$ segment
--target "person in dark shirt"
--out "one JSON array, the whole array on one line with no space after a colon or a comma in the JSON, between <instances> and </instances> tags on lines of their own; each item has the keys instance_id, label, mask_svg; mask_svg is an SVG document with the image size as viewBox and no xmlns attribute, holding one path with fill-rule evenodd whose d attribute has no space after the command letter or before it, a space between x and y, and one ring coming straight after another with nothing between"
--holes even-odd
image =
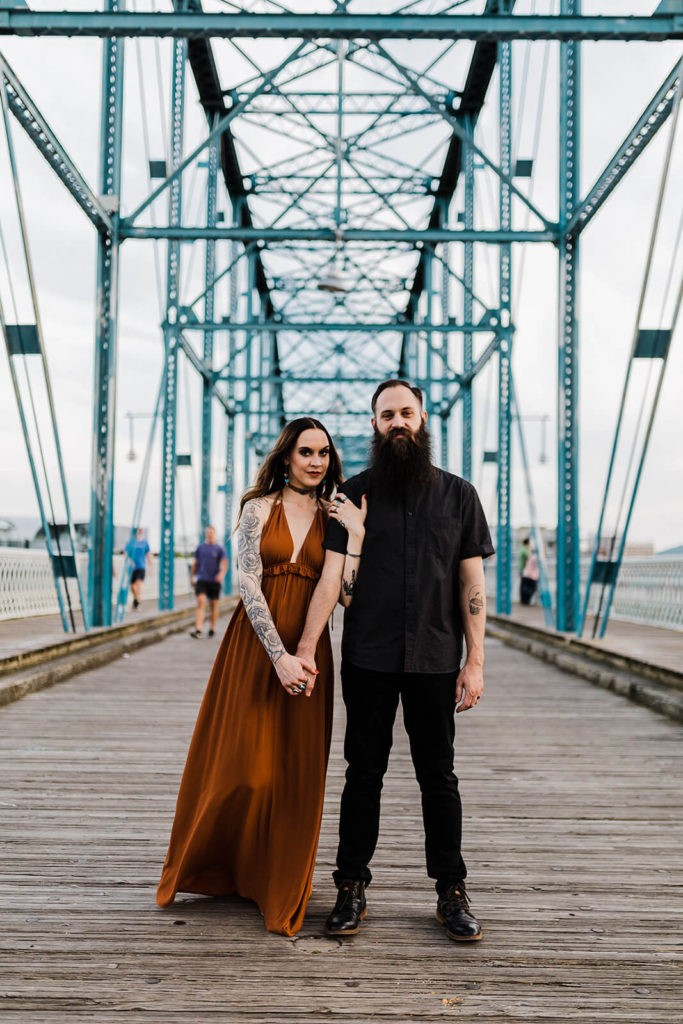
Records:
<instances>
[{"instance_id":1,"label":"person in dark shirt","mask_svg":"<svg viewBox=\"0 0 683 1024\"><path fill-rule=\"evenodd\" d=\"M327 550L323 571L310 605L297 655L313 674L315 645L340 595L346 608L342 644L342 689L347 715L345 755L348 764L340 814L340 839L334 878L339 896L325 926L330 935L354 935L366 913L365 887L371 882L370 862L378 839L381 790L390 752L395 715L400 701L422 799L428 875L435 880L438 897L436 915L452 940L471 941L481 938L481 928L471 912L465 887L466 867L461 854L461 802L454 767L455 714L477 706L483 694L485 591L482 559L494 553L484 512L472 484L433 466L421 390L400 379L380 384L372 400L374 437L369 468L342 484L332 505L324 546ZM314 688L314 674L307 678L307 694ZM468 655L461 668L464 635Z\"/></svg>"},{"instance_id":2,"label":"person in dark shirt","mask_svg":"<svg viewBox=\"0 0 683 1024\"><path fill-rule=\"evenodd\" d=\"M214 637L217 622L218 608L222 581L227 571L228 564L226 552L222 545L216 543L215 528L209 525L205 531L205 541L197 547L191 569L191 581L194 586L197 599L197 606L194 630L189 634L194 638L201 638L207 598L210 606L210 622L209 637Z\"/></svg>"}]
</instances>

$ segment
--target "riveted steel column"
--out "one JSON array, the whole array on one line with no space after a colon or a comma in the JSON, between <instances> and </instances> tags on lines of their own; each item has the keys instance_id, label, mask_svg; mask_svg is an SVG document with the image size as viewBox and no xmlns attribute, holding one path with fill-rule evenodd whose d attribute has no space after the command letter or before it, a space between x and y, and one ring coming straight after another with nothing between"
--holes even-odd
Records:
<instances>
[{"instance_id":1,"label":"riveted steel column","mask_svg":"<svg viewBox=\"0 0 683 1024\"><path fill-rule=\"evenodd\" d=\"M433 349L433 336L431 332L427 332L423 346L423 356L418 372L422 371L424 378L424 395L427 409L431 415L436 405L435 397L436 356ZM434 248L427 246L424 253L426 310L424 319L430 324L434 322Z\"/></svg>"},{"instance_id":2,"label":"riveted steel column","mask_svg":"<svg viewBox=\"0 0 683 1024\"><path fill-rule=\"evenodd\" d=\"M473 334L467 331L463 336L463 371L465 378L463 385L462 412L462 476L468 480L472 480L472 418L473 414L472 393L472 382L467 379L473 365ZM464 229L474 230L474 150L465 144L463 153L465 186L464 203ZM463 276L464 282L463 305L463 323L471 325L473 314L474 246L473 242L465 242ZM468 117L465 124L467 130L471 135L474 130L472 119Z\"/></svg>"},{"instance_id":3,"label":"riveted steel column","mask_svg":"<svg viewBox=\"0 0 683 1024\"><path fill-rule=\"evenodd\" d=\"M559 244L559 352L558 375L558 507L557 530L557 629L563 631L574 631L577 627L579 611L579 580L578 437L578 292L579 238L567 235L565 229L580 200L580 43L560 43L559 221L561 234ZM561 14L580 15L581 0L561 0Z\"/></svg>"},{"instance_id":4,"label":"riveted steel column","mask_svg":"<svg viewBox=\"0 0 683 1024\"><path fill-rule=\"evenodd\" d=\"M159 565L159 608L163 610L174 608L174 553L175 485L178 370L178 319L179 301L180 243L176 240L169 240L167 257L167 288L166 319L164 331L166 370L163 416L162 447L162 489L161 534ZM186 41L176 38L173 43L171 130L171 171L178 167L182 158ZM170 185L169 206L169 225L180 226L182 219L182 177L178 176Z\"/></svg>"},{"instance_id":5,"label":"riveted steel column","mask_svg":"<svg viewBox=\"0 0 683 1024\"><path fill-rule=\"evenodd\" d=\"M245 392L244 468L245 488L250 485L251 467L251 455L255 430L252 412L252 391L254 334L253 330L248 330L245 337L244 366ZM250 249L247 254L246 312L246 319L249 324L254 320L255 264L255 255L254 250Z\"/></svg>"},{"instance_id":6,"label":"riveted steel column","mask_svg":"<svg viewBox=\"0 0 683 1024\"><path fill-rule=\"evenodd\" d=\"M224 532L224 544L228 559L228 571L224 579L223 592L228 594L233 592L235 585L235 572L232 541L234 488L234 451L235 417L227 415L226 422L225 473ZM230 293L229 297L230 319L233 323L238 318L239 300L239 284L238 243L233 243L231 249ZM228 334L228 362L231 372L227 387L228 399L234 404L235 390L233 378L235 367L235 333L231 330Z\"/></svg>"},{"instance_id":7,"label":"riveted steel column","mask_svg":"<svg viewBox=\"0 0 683 1024\"><path fill-rule=\"evenodd\" d=\"M512 607L510 582L512 550L510 515L510 490L511 460L510 456L511 414L511 244L503 242L500 246L500 319L498 437L498 514L497 537L497 613L510 614ZM503 42L498 45L500 84L500 168L508 178L511 173L511 43ZM500 179L500 230L509 231L511 227L511 191L506 183Z\"/></svg>"},{"instance_id":8,"label":"riveted steel column","mask_svg":"<svg viewBox=\"0 0 683 1024\"><path fill-rule=\"evenodd\" d=\"M449 269L450 247L446 243L442 248L442 283L441 288L442 310L442 319L444 323L448 323L450 316L450 278ZM451 335L444 333L442 339L444 358L442 365L442 382L440 399L442 407L447 405L448 391L448 375L447 366L450 362ZM449 440L450 410L441 416L441 466L444 470L449 471ZM448 207L444 203L444 221L447 222L448 214Z\"/></svg>"},{"instance_id":9,"label":"riveted steel column","mask_svg":"<svg viewBox=\"0 0 683 1024\"><path fill-rule=\"evenodd\" d=\"M212 443L213 382L202 376L202 448L200 514L200 540L211 519L211 467ZM207 208L207 228L215 227L217 223L217 189L219 158L219 141L216 137L209 145L208 155ZM204 304L205 321L212 322L214 318L215 290L213 283L216 271L216 242L212 239L207 239L205 257L205 285L207 289ZM203 342L203 356L205 364L212 369L213 363L213 331L205 331Z\"/></svg>"},{"instance_id":10,"label":"riveted steel column","mask_svg":"<svg viewBox=\"0 0 683 1024\"><path fill-rule=\"evenodd\" d=\"M104 41L101 110L100 186L102 194L112 212L112 231L100 233L98 243L95 348L94 365L94 413L91 476L91 498L89 576L90 619L93 626L110 625L112 612L113 542L113 506L116 394L116 369L118 316L119 200L120 196L123 102L124 40L115 38ZM124 9L124 0L105 0L105 11L117 12Z\"/></svg>"}]
</instances>

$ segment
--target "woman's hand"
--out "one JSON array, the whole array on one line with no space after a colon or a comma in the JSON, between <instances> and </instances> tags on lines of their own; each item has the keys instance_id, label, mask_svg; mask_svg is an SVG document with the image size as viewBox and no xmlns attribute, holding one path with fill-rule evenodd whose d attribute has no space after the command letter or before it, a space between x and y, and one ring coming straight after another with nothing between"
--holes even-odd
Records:
<instances>
[{"instance_id":1,"label":"woman's hand","mask_svg":"<svg viewBox=\"0 0 683 1024\"><path fill-rule=\"evenodd\" d=\"M338 494L331 503L329 509L330 517L336 519L349 534L349 538L363 539L365 531L365 521L367 514L367 500L365 495L362 496L360 509L345 494Z\"/></svg>"},{"instance_id":2,"label":"woman's hand","mask_svg":"<svg viewBox=\"0 0 683 1024\"><path fill-rule=\"evenodd\" d=\"M299 658L285 652L279 657L274 666L279 679L285 691L291 695L298 695L302 693L306 690L307 681L310 675L306 670L302 662Z\"/></svg>"}]
</instances>

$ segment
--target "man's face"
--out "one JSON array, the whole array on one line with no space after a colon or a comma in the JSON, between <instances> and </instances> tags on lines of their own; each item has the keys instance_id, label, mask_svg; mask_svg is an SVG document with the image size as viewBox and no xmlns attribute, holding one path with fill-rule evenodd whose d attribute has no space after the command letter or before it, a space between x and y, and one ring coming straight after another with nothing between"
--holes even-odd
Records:
<instances>
[{"instance_id":1,"label":"man's face","mask_svg":"<svg viewBox=\"0 0 683 1024\"><path fill-rule=\"evenodd\" d=\"M210 544L214 544L216 537L215 530L212 526L205 529L205 538L206 542Z\"/></svg>"},{"instance_id":2,"label":"man's face","mask_svg":"<svg viewBox=\"0 0 683 1024\"><path fill-rule=\"evenodd\" d=\"M427 415L421 408L419 401L409 389L401 385L385 389L380 395L376 401L375 415L372 421L373 427L383 436L389 435L393 437L411 437L419 431L421 424L426 423Z\"/></svg>"}]
</instances>

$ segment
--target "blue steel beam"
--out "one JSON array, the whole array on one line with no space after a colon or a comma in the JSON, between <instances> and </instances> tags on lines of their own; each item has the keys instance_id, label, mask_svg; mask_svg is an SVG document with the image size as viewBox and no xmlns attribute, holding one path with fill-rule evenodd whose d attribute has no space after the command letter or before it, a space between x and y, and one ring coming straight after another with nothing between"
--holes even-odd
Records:
<instances>
[{"instance_id":1,"label":"blue steel beam","mask_svg":"<svg viewBox=\"0 0 683 1024\"><path fill-rule=\"evenodd\" d=\"M557 581L557 630L572 632L576 629L579 611L579 507L578 503L579 439L578 400L579 378L579 337L577 313L579 281L579 238L565 233L566 226L574 215L580 194L580 44L572 42L562 42L560 48L559 212L563 234L559 249L559 285L558 440ZM561 11L577 15L581 8L581 0L561 0Z\"/></svg>"},{"instance_id":2,"label":"blue steel beam","mask_svg":"<svg viewBox=\"0 0 683 1024\"><path fill-rule=\"evenodd\" d=\"M478 15L464 14L430 15L326 14L281 13L250 14L175 12L129 12L93 11L77 12L0 10L0 35L39 36L140 36L186 38L275 38L373 40L380 39L560 40L659 41L683 38L683 17L675 14L656 13L649 16L596 15L592 16L542 15Z\"/></svg>"},{"instance_id":3,"label":"blue steel beam","mask_svg":"<svg viewBox=\"0 0 683 1024\"><path fill-rule=\"evenodd\" d=\"M162 427L162 461L161 534L159 558L159 590L158 603L160 610L173 609L174 600L176 443L178 374L178 350L180 346L178 318L181 247L177 240L169 240L167 256L166 308L164 331L166 370ZM180 165L183 145L186 45L185 40L177 39L173 42L171 122L171 164L174 169ZM182 179L178 175L172 182L169 197L169 224L180 224L182 215Z\"/></svg>"},{"instance_id":4,"label":"blue steel beam","mask_svg":"<svg viewBox=\"0 0 683 1024\"><path fill-rule=\"evenodd\" d=\"M114 213L111 231L100 234L98 239L95 352L94 365L94 413L91 479L91 495L89 579L90 619L93 626L111 625L112 609L114 466L115 446L115 412L118 312L118 263L119 259L118 208L120 200L124 69L124 41L111 37L104 42L101 108L101 137L100 170L101 195L110 198ZM117 12L123 0L106 0L108 12Z\"/></svg>"},{"instance_id":5,"label":"blue steel beam","mask_svg":"<svg viewBox=\"0 0 683 1024\"><path fill-rule=\"evenodd\" d=\"M676 91L680 87L681 69L681 60L674 67L635 124L622 144L608 163L585 198L574 212L566 227L566 235L578 235L589 223L606 200L655 136L670 115L673 108Z\"/></svg>"},{"instance_id":6,"label":"blue steel beam","mask_svg":"<svg viewBox=\"0 0 683 1024\"><path fill-rule=\"evenodd\" d=\"M468 480L472 480L472 452L473 434L472 430L473 410L472 379L467 376L472 373L473 363L473 344L472 331L463 334L463 376L462 429L462 456L461 475ZM464 192L464 225L467 230L474 230L474 191L475 187L474 164L474 154L471 147L465 147L463 156L465 185ZM474 245L468 241L464 246L463 322L471 324L473 317L474 255ZM473 118L468 117L465 125L470 135L474 134Z\"/></svg>"},{"instance_id":7,"label":"blue steel beam","mask_svg":"<svg viewBox=\"0 0 683 1024\"><path fill-rule=\"evenodd\" d=\"M229 416L226 421L225 476L224 521L224 545L228 558L228 570L225 576L223 589L225 593L233 593L236 577L232 543L234 486L235 416ZM237 243L232 243L231 266L229 281L229 306L231 319L237 319L239 307L239 268L237 256ZM228 363L232 365L235 358L236 341L234 333L230 332L228 336ZM232 382L228 380L227 387L228 402L234 404L235 389Z\"/></svg>"},{"instance_id":8,"label":"blue steel beam","mask_svg":"<svg viewBox=\"0 0 683 1024\"><path fill-rule=\"evenodd\" d=\"M316 374L290 373L283 371L279 374L267 374L260 377L253 385L257 388L260 382L285 386L292 384L328 384L332 385L341 383L353 385L358 384L375 384L381 382L384 378L382 374L353 374L352 376L347 373L327 375ZM220 372L214 375L214 379L233 383L244 382L244 375L236 373ZM417 377L415 383L422 385L425 381Z\"/></svg>"},{"instance_id":9,"label":"blue steel beam","mask_svg":"<svg viewBox=\"0 0 683 1024\"><path fill-rule=\"evenodd\" d=\"M213 405L212 400L214 388L212 378L202 377L201 458L200 524L200 542L203 538L204 531L210 524L211 486L212 422ZM215 227L217 220L217 185L219 161L219 142L215 138L208 149L207 188L207 227ZM209 238L206 243L204 316L207 321L213 321L215 304L215 287L213 283L216 275L216 241ZM203 341L203 360L206 367L213 368L213 354L214 332L205 331Z\"/></svg>"},{"instance_id":10,"label":"blue steel beam","mask_svg":"<svg viewBox=\"0 0 683 1024\"><path fill-rule=\"evenodd\" d=\"M510 586L512 554L511 511L511 352L513 334L511 328L511 245L502 245L499 250L499 301L501 312L501 328L499 340L498 393L498 480L496 578L496 609L499 614L509 615L512 610L512 598ZM502 172L499 183L499 214L501 229L508 230L511 224L511 189L509 183L511 172L511 104L512 82L512 47L510 42L500 42L499 47L499 98L500 164Z\"/></svg>"},{"instance_id":11,"label":"blue steel beam","mask_svg":"<svg viewBox=\"0 0 683 1024\"><path fill-rule=\"evenodd\" d=\"M256 319L238 322L228 320L213 322L200 321L184 323L181 312L180 320L183 331L255 331L275 333L295 332L306 333L325 332L366 333L391 332L405 334L419 334L430 332L454 333L463 331L485 333L490 333L493 328L489 322L474 324L442 323L424 322L417 324L402 322L337 322L313 321L301 322L285 320L260 321Z\"/></svg>"},{"instance_id":12,"label":"blue steel beam","mask_svg":"<svg viewBox=\"0 0 683 1024\"><path fill-rule=\"evenodd\" d=\"M557 243L558 231L554 228L543 230L531 231L509 230L488 230L468 231L464 229L377 229L346 228L341 235L343 243L368 242L399 242L413 245L421 242L432 244L467 241L483 244L502 244L512 242ZM210 229L200 226L173 226L163 227L131 225L127 222L121 228L121 238L152 239L177 239L186 243L208 238L222 240L278 242L285 241L317 241L336 242L334 229L323 228L217 227Z\"/></svg>"}]
</instances>

